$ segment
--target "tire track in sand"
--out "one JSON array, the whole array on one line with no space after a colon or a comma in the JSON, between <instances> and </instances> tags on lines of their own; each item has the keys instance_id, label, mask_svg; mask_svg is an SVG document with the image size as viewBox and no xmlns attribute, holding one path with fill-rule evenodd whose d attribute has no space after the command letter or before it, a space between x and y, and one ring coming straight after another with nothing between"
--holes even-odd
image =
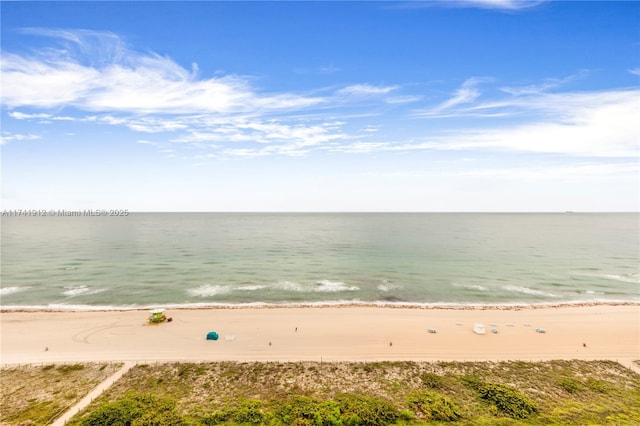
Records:
<instances>
[{"instance_id":1,"label":"tire track in sand","mask_svg":"<svg viewBox=\"0 0 640 426\"><path fill-rule=\"evenodd\" d=\"M105 326L96 327L80 331L72 336L72 340L76 342L81 343L89 344L89 338L94 335L101 332L109 330L115 328L122 327L121 325L117 325L118 322L115 322Z\"/></svg>"}]
</instances>

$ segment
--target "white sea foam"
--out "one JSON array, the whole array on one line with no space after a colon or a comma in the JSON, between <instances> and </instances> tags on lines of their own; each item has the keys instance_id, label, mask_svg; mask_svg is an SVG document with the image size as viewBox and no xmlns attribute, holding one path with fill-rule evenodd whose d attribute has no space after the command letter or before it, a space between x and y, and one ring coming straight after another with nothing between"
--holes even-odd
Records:
<instances>
[{"instance_id":1,"label":"white sea foam","mask_svg":"<svg viewBox=\"0 0 640 426\"><path fill-rule=\"evenodd\" d=\"M70 304L58 303L52 303L38 309L39 310L69 311L118 311L135 310L140 308L136 306L126 305L117 306L109 305L94 306L90 305Z\"/></svg>"},{"instance_id":2,"label":"white sea foam","mask_svg":"<svg viewBox=\"0 0 640 426\"><path fill-rule=\"evenodd\" d=\"M268 285L244 285L235 287L230 285L205 284L196 288L188 289L187 293L192 296L201 297L210 297L223 294L228 294L237 291L255 291L267 289L275 289L283 291L306 293L304 292L324 292L329 293L333 292L354 291L358 291L360 287L349 285L343 282L326 280L322 280L312 284L305 285L291 281L282 281ZM81 289L74 289L73 291L81 292Z\"/></svg>"},{"instance_id":3,"label":"white sea foam","mask_svg":"<svg viewBox=\"0 0 640 426\"><path fill-rule=\"evenodd\" d=\"M343 282L337 282L326 280L322 280L317 282L313 290L315 292L332 292L353 291L357 291L361 289L357 286L349 285Z\"/></svg>"},{"instance_id":4,"label":"white sea foam","mask_svg":"<svg viewBox=\"0 0 640 426\"><path fill-rule=\"evenodd\" d=\"M70 297L72 297L80 295L89 291L89 288L85 286L79 286L77 287L66 287L64 288L69 288L61 293L64 295Z\"/></svg>"},{"instance_id":5,"label":"white sea foam","mask_svg":"<svg viewBox=\"0 0 640 426\"><path fill-rule=\"evenodd\" d=\"M80 285L82 286L78 286L64 287L68 289L64 291L63 290L62 294L68 297L75 297L81 295L92 295L100 293L106 291L106 289L92 289L84 285Z\"/></svg>"},{"instance_id":6,"label":"white sea foam","mask_svg":"<svg viewBox=\"0 0 640 426\"><path fill-rule=\"evenodd\" d=\"M30 287L28 287L10 286L12 287L6 287L0 288L0 296L4 296L21 292L26 290Z\"/></svg>"},{"instance_id":7,"label":"white sea foam","mask_svg":"<svg viewBox=\"0 0 640 426\"><path fill-rule=\"evenodd\" d=\"M253 291L260 290L266 288L266 286L262 285L244 285L242 286L237 287L234 289L241 291Z\"/></svg>"},{"instance_id":8,"label":"white sea foam","mask_svg":"<svg viewBox=\"0 0 640 426\"><path fill-rule=\"evenodd\" d=\"M346 283L338 281L321 280L312 285L305 285L297 282L289 281L281 281L267 287L286 291L299 292L331 292L354 291L358 291L360 288L356 286L346 284Z\"/></svg>"},{"instance_id":9,"label":"white sea foam","mask_svg":"<svg viewBox=\"0 0 640 426\"><path fill-rule=\"evenodd\" d=\"M290 291L301 292L305 292L306 290L303 286L298 283L290 281L280 281L268 287L281 290Z\"/></svg>"},{"instance_id":10,"label":"white sea foam","mask_svg":"<svg viewBox=\"0 0 640 426\"><path fill-rule=\"evenodd\" d=\"M620 282L637 284L640 283L640 274L635 273L625 274L594 273L578 272L572 272L573 275L581 276L585 277L598 278Z\"/></svg>"},{"instance_id":11,"label":"white sea foam","mask_svg":"<svg viewBox=\"0 0 640 426\"><path fill-rule=\"evenodd\" d=\"M161 306L166 309L194 309L225 308L229 309L253 307L258 308L289 308L312 307L366 306L387 307L400 307L422 309L483 309L492 308L499 309L541 307L581 306L584 305L591 306L600 304L609 306L619 304L624 305L633 304L640 305L640 297L632 300L622 299L585 299L550 303L546 302L530 303L472 303L438 302L421 303L411 302L363 301L357 299L345 300L337 300L313 302L233 302L225 303L217 302L173 303L147 305L143 304L119 305L87 305L56 303L45 305L3 305L1 310L8 311L137 311L157 308ZM510 327L514 324L506 324Z\"/></svg>"},{"instance_id":12,"label":"white sea foam","mask_svg":"<svg viewBox=\"0 0 640 426\"><path fill-rule=\"evenodd\" d=\"M453 285L454 287L463 288L481 291L487 291L488 289L487 287L477 284L466 284L454 283Z\"/></svg>"},{"instance_id":13,"label":"white sea foam","mask_svg":"<svg viewBox=\"0 0 640 426\"><path fill-rule=\"evenodd\" d=\"M640 283L640 274L625 274L621 275L613 274L601 274L600 276L603 278L610 280L628 283Z\"/></svg>"},{"instance_id":14,"label":"white sea foam","mask_svg":"<svg viewBox=\"0 0 640 426\"><path fill-rule=\"evenodd\" d=\"M233 290L229 285L217 285L205 284L195 288L187 290L187 293L192 296L203 297L210 297L216 295L227 294Z\"/></svg>"},{"instance_id":15,"label":"white sea foam","mask_svg":"<svg viewBox=\"0 0 640 426\"><path fill-rule=\"evenodd\" d=\"M377 286L377 289L383 292L388 292L392 290L401 288L401 286L396 284L394 284L386 280L385 279L382 283Z\"/></svg>"},{"instance_id":16,"label":"white sea foam","mask_svg":"<svg viewBox=\"0 0 640 426\"><path fill-rule=\"evenodd\" d=\"M536 296L540 296L556 298L560 296L558 296L552 293L546 292L540 290L532 289L527 287L511 285L501 287L505 290L520 293Z\"/></svg>"}]
</instances>

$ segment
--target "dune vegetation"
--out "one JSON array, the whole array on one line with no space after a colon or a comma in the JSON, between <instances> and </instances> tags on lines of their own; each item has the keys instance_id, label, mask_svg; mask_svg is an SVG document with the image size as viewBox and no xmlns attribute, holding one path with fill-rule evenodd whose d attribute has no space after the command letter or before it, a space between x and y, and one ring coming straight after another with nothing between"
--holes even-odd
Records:
<instances>
[{"instance_id":1,"label":"dune vegetation","mask_svg":"<svg viewBox=\"0 0 640 426\"><path fill-rule=\"evenodd\" d=\"M0 425L45 425L49 424L81 399L92 389L108 377L115 373L122 365L117 363L82 363L78 364L53 364L13 366L0 368Z\"/></svg>"},{"instance_id":2,"label":"dune vegetation","mask_svg":"<svg viewBox=\"0 0 640 426\"><path fill-rule=\"evenodd\" d=\"M110 425L118 423L136 425L206 425L225 424L308 425L369 425L441 423L518 425L523 424L640 424L640 375L612 361L574 361L539 362L462 362L420 363L415 362L331 363L243 363L229 362L207 363L174 363L138 365L69 423L75 425Z\"/></svg>"}]
</instances>

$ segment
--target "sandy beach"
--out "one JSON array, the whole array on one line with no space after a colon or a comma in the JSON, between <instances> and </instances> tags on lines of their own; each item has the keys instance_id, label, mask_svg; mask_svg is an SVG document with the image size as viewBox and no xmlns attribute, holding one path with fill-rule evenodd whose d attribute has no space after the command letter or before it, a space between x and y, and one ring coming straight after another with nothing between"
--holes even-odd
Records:
<instances>
[{"instance_id":1,"label":"sandy beach","mask_svg":"<svg viewBox=\"0 0 640 426\"><path fill-rule=\"evenodd\" d=\"M54 312L3 312L1 316L1 364L91 361L208 361L225 360L248 361L353 361L398 360L432 361L443 360L489 360L612 359L627 365L640 358L640 305L594 306L539 307L503 309L438 309L367 307L233 308L223 309L184 309L166 310L172 321L156 325L147 325L148 311ZM488 331L484 336L472 332L475 322L483 323ZM208 331L217 331L221 338L216 341L204 339ZM546 333L535 332L540 326ZM489 330L494 327L499 331L494 334Z\"/></svg>"}]
</instances>

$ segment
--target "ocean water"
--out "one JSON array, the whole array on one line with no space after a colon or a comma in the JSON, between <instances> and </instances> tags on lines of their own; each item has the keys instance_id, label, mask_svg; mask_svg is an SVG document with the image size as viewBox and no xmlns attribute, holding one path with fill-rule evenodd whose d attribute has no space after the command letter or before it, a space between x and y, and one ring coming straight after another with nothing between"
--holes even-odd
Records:
<instances>
[{"instance_id":1,"label":"ocean water","mask_svg":"<svg viewBox=\"0 0 640 426\"><path fill-rule=\"evenodd\" d=\"M539 214L395 213L387 214L133 213L125 217L1 217L1 279L0 304L3 309L41 308L58 309L96 309L236 305L364 304L453 305L514 305L607 302L640 302L640 218L638 214Z\"/></svg>"}]
</instances>

